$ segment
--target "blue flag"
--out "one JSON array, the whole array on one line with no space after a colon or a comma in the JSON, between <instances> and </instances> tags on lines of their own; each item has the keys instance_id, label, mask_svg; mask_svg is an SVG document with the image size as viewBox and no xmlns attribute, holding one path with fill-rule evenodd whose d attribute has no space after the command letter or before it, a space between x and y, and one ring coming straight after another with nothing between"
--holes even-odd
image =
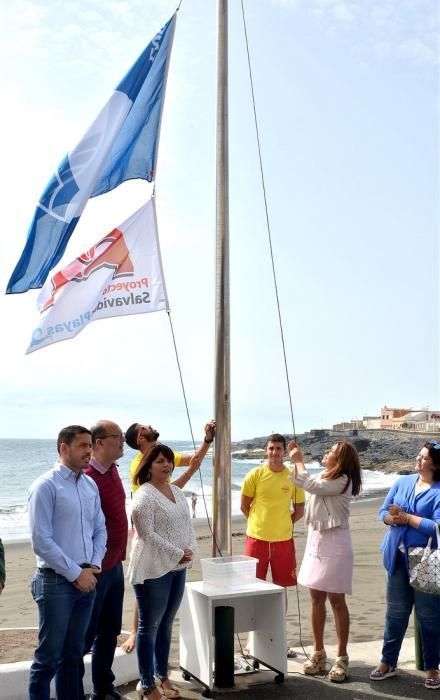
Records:
<instances>
[{"instance_id":1,"label":"blue flag","mask_svg":"<svg viewBox=\"0 0 440 700\"><path fill-rule=\"evenodd\" d=\"M50 271L60 260L89 198L111 191L124 181L131 179L144 179L151 182L155 176L158 141L168 64L170 55L176 15L175 14L150 43L126 75L77 146L65 156L43 193L37 206L24 249L8 284L7 293L18 293L42 287Z\"/></svg>"}]
</instances>

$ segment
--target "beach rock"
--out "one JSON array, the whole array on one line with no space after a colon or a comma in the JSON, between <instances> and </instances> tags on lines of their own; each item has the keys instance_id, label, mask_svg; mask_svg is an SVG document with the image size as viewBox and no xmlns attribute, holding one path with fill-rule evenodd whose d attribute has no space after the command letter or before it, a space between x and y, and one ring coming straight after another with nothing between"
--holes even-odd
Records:
<instances>
[{"instance_id":1,"label":"beach rock","mask_svg":"<svg viewBox=\"0 0 440 700\"><path fill-rule=\"evenodd\" d=\"M380 430L358 430L339 432L328 430L320 430L295 436L302 449L307 462L321 461L324 452L338 440L345 440L354 444L360 456L361 466L365 469L404 474L413 473L416 457L422 445L433 437L437 439L438 435ZM233 443L233 459L264 459L264 451L265 437L256 437L244 441ZM293 436L285 435L287 441L292 440Z\"/></svg>"}]
</instances>

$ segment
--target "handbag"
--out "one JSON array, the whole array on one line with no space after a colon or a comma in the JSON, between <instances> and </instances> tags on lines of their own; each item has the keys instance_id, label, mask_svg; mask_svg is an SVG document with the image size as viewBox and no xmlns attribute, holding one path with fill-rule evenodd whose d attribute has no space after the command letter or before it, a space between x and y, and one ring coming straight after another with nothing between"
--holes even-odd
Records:
<instances>
[{"instance_id":1,"label":"handbag","mask_svg":"<svg viewBox=\"0 0 440 700\"><path fill-rule=\"evenodd\" d=\"M408 547L409 583L416 590L429 594L440 595L440 549L431 549L432 539L432 535L428 540L426 547ZM437 546L440 546L440 525L436 523Z\"/></svg>"}]
</instances>

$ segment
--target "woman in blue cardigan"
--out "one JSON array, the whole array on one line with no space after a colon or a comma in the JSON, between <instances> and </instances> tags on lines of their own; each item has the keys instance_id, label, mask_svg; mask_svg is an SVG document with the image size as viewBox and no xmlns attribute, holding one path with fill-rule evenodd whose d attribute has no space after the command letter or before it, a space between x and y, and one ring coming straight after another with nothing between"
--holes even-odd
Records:
<instances>
[{"instance_id":1,"label":"woman in blue cardigan","mask_svg":"<svg viewBox=\"0 0 440 700\"><path fill-rule=\"evenodd\" d=\"M409 584L407 549L412 546L426 546L429 537L433 536L432 547L440 546L436 541L436 522L440 523L440 444L433 440L424 445L416 460L415 475L404 476L397 480L390 490L378 515L388 527L382 547L384 565L387 571L387 605L381 663L370 673L370 680L379 681L395 675L398 658L412 608L415 607L420 629L426 675L425 687L431 689L440 689L439 665L440 661L440 597L415 590Z\"/></svg>"}]
</instances>

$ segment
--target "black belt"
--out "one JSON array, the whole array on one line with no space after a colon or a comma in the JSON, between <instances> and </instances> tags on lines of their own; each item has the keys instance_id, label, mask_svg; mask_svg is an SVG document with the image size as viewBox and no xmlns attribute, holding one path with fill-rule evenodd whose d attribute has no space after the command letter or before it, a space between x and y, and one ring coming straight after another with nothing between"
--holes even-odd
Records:
<instances>
[{"instance_id":1,"label":"black belt","mask_svg":"<svg viewBox=\"0 0 440 700\"><path fill-rule=\"evenodd\" d=\"M41 573L46 574L55 574L58 572L55 572L52 568L44 567L38 567L38 571ZM83 569L87 568L91 568L91 564L87 563L82 563L78 565Z\"/></svg>"}]
</instances>

